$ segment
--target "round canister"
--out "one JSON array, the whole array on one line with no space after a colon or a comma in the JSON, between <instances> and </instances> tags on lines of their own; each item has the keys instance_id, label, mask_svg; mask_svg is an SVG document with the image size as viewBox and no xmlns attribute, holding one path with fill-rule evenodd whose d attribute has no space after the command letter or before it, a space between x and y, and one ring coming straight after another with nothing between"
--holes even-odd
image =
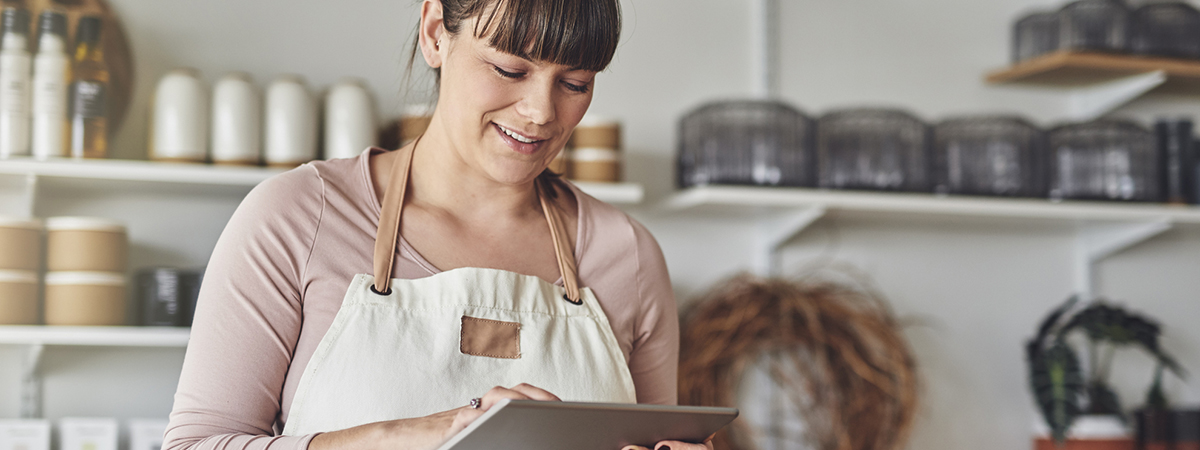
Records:
<instances>
[{"instance_id":1,"label":"round canister","mask_svg":"<svg viewBox=\"0 0 1200 450\"><path fill-rule=\"evenodd\" d=\"M576 127L572 135L572 143L575 148L604 148L617 150L621 149L621 141L620 124L617 120L605 117L588 115L584 117Z\"/></svg>"},{"instance_id":2,"label":"round canister","mask_svg":"<svg viewBox=\"0 0 1200 450\"><path fill-rule=\"evenodd\" d=\"M16 218L0 217L0 270L10 270L35 271L40 269L41 261L41 242L43 226L40 222L32 220Z\"/></svg>"},{"instance_id":3,"label":"round canister","mask_svg":"<svg viewBox=\"0 0 1200 450\"><path fill-rule=\"evenodd\" d=\"M207 161L208 135L208 92L196 69L185 68L171 71L159 81L155 95L151 135L150 156L151 160L181 162L203 162Z\"/></svg>"},{"instance_id":4,"label":"round canister","mask_svg":"<svg viewBox=\"0 0 1200 450\"><path fill-rule=\"evenodd\" d=\"M267 165L275 167L294 167L317 158L317 117L315 104L303 79L295 75L286 75L278 78L268 88L266 98L266 125L265 158Z\"/></svg>"},{"instance_id":5,"label":"round canister","mask_svg":"<svg viewBox=\"0 0 1200 450\"><path fill-rule=\"evenodd\" d=\"M571 154L571 161L570 172L572 180L591 182L620 182L620 154L616 149L587 147L574 149Z\"/></svg>"},{"instance_id":6,"label":"round canister","mask_svg":"<svg viewBox=\"0 0 1200 450\"><path fill-rule=\"evenodd\" d=\"M262 119L260 97L249 75L245 73L232 73L224 76L216 83L213 90L212 113L212 161L216 164L241 165L259 165L262 159Z\"/></svg>"},{"instance_id":7,"label":"round canister","mask_svg":"<svg viewBox=\"0 0 1200 450\"><path fill-rule=\"evenodd\" d=\"M37 302L38 282L37 273L32 271L16 271L0 270L0 325L35 325L38 321L38 306Z\"/></svg>"},{"instance_id":8,"label":"round canister","mask_svg":"<svg viewBox=\"0 0 1200 450\"><path fill-rule=\"evenodd\" d=\"M55 217L46 220L47 238L47 267L49 271L125 272L128 248L126 229L122 223L108 219L89 217Z\"/></svg>"},{"instance_id":9,"label":"round canister","mask_svg":"<svg viewBox=\"0 0 1200 450\"><path fill-rule=\"evenodd\" d=\"M120 273L92 272L48 272L46 276L45 301L45 321L47 325L86 326L115 326L124 324L126 315L126 281L124 275Z\"/></svg>"},{"instance_id":10,"label":"round canister","mask_svg":"<svg viewBox=\"0 0 1200 450\"><path fill-rule=\"evenodd\" d=\"M326 159L355 157L368 148L376 145L377 131L374 103L370 94L360 79L345 79L332 87L327 94L325 105L324 155Z\"/></svg>"}]
</instances>

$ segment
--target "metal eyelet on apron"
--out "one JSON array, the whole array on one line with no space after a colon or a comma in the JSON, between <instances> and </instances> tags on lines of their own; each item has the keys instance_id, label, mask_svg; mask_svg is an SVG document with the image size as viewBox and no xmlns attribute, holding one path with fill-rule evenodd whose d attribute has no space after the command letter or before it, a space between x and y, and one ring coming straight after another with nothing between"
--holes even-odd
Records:
<instances>
[{"instance_id":1,"label":"metal eyelet on apron","mask_svg":"<svg viewBox=\"0 0 1200 450\"><path fill-rule=\"evenodd\" d=\"M551 233L563 283L562 288L537 277L494 269L462 267L419 279L391 279L399 240L400 221L414 145L398 151L384 196L374 254L374 274L356 274L332 323L302 372L282 434L293 436L346 429L373 422L426 416L460 407L496 386L511 387L524 382L547 390L568 401L636 403L636 393L627 362L608 319L591 289L579 287L575 258L559 209L547 202L543 184L538 181L539 196Z\"/></svg>"}]
</instances>

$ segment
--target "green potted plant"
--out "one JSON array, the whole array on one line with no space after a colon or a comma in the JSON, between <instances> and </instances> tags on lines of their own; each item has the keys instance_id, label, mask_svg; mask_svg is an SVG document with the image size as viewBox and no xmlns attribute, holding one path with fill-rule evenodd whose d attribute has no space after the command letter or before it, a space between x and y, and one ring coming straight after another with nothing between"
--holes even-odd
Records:
<instances>
[{"instance_id":1,"label":"green potted plant","mask_svg":"<svg viewBox=\"0 0 1200 450\"><path fill-rule=\"evenodd\" d=\"M1083 417L1090 419L1089 423L1118 423L1124 430L1125 417L1119 400L1108 381L1116 350L1129 347L1138 348L1147 352L1163 367L1179 376L1183 372L1175 361L1159 347L1160 326L1151 319L1098 300L1076 309L1079 300L1073 297L1055 309L1042 321L1034 338L1027 342L1026 347L1030 383L1038 408L1050 429L1054 442L1060 446L1066 443L1069 430ZM1082 335L1085 345L1087 368L1086 374L1080 358L1072 344L1078 335ZM1128 436L1116 440L1111 434L1104 437L1111 441L1122 441L1120 445L1106 448L1118 448L1126 442L1133 446Z\"/></svg>"}]
</instances>

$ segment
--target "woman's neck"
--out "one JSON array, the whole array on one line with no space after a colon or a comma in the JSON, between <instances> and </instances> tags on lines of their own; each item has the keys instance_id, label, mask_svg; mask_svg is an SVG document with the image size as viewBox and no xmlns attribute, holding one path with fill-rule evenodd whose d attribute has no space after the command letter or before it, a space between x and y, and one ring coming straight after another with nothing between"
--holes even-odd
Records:
<instances>
[{"instance_id":1,"label":"woman's neck","mask_svg":"<svg viewBox=\"0 0 1200 450\"><path fill-rule=\"evenodd\" d=\"M542 215L533 180L517 185L498 182L491 178L480 168L472 165L461 156L468 153L459 150L448 137L447 129L435 112L427 131L416 143L410 175L410 203L419 207L431 207L448 213L462 220L492 220L506 217L523 218L531 214Z\"/></svg>"}]
</instances>

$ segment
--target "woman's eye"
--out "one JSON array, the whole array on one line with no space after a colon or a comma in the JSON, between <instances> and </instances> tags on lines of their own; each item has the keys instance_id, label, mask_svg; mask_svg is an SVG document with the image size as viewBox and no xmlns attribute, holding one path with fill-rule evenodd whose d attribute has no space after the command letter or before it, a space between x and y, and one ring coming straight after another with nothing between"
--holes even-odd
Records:
<instances>
[{"instance_id":1,"label":"woman's eye","mask_svg":"<svg viewBox=\"0 0 1200 450\"><path fill-rule=\"evenodd\" d=\"M584 93L588 92L589 88L589 84L576 84L564 81L563 83L565 87L569 90L573 92L580 93Z\"/></svg>"},{"instance_id":2,"label":"woman's eye","mask_svg":"<svg viewBox=\"0 0 1200 450\"><path fill-rule=\"evenodd\" d=\"M501 76L507 78L514 79L522 77L525 73L515 72L510 72L503 69L497 66L493 66L495 71Z\"/></svg>"}]
</instances>

